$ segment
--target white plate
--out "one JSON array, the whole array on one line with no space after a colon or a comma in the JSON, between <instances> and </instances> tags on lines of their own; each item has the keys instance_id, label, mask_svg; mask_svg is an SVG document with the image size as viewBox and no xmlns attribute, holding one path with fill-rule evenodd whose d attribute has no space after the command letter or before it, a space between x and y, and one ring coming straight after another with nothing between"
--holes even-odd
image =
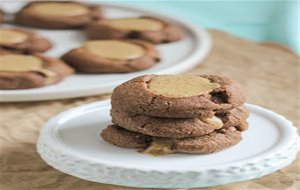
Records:
<instances>
[{"instance_id":1,"label":"white plate","mask_svg":"<svg viewBox=\"0 0 300 190\"><path fill-rule=\"evenodd\" d=\"M255 105L247 105L251 112L248 121L250 125L248 130L243 133L243 140L237 145L220 152L208 155L175 154L159 157L155 157L139 153L132 149L119 148L109 144L102 140L99 135L101 130L105 128L111 121L109 114L110 105L109 101L103 101L82 106L60 114L52 119L42 128L38 142L37 149L42 158L51 166L63 172L86 180L103 183L113 184L136 187L153 188L184 188L201 187L218 185L257 178L275 171L288 165L295 159L299 145L299 138L296 131L291 122L287 120L283 117L271 111Z\"/></svg>"},{"instance_id":2,"label":"white plate","mask_svg":"<svg viewBox=\"0 0 300 190\"><path fill-rule=\"evenodd\" d=\"M184 38L179 41L161 45L157 45L157 49L159 50L162 60L161 62L148 70L126 74L95 74L91 75L83 74L77 74L70 77L58 84L42 88L22 90L0 90L0 101L4 102L15 101L31 101L57 99L79 97L111 92L113 88L119 84L128 80L134 77L146 74L174 74L181 73L192 68L206 57L211 47L211 40L209 34L203 29L197 27L192 24L174 17L159 13L126 6L104 4L103 5L104 13L107 18L115 18L146 15L158 17L179 25L184 32ZM78 47L86 40L85 37L84 31L77 30L40 30L30 28L33 30L49 38L54 44L53 49L47 52L48 55L58 57L73 48ZM15 12L23 4L19 2L10 2L8 1L0 3L2 8L10 12Z\"/></svg>"}]
</instances>

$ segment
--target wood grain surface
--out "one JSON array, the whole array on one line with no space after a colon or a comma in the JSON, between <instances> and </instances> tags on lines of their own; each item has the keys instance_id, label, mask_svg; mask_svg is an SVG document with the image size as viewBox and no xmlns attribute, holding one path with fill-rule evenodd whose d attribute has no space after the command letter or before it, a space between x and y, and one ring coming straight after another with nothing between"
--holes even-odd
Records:
<instances>
[{"instance_id":1,"label":"wood grain surface","mask_svg":"<svg viewBox=\"0 0 300 190\"><path fill-rule=\"evenodd\" d=\"M292 121L299 127L299 105L300 101L299 94L299 68L299 57L289 51L284 47L268 43L260 44L235 37L219 31L210 30L213 40L213 48L208 58L202 63L187 73L192 74L220 74L229 76L241 82L244 86L248 94L248 102L263 106L285 116ZM109 98L109 94L91 97L66 100L25 103L1 103L0 118L1 125L0 130L1 161L0 164L1 176L0 183L1 190L26 190L37 189L41 190L45 189L66 190L72 189L95 190L131 190L132 188L101 184L86 181L67 175L56 170L47 165L39 156L36 151L36 143L40 128L49 118L62 111L77 106L102 99ZM255 180L202 189L215 190L283 190L285 189L292 190L300 188L299 175L299 155L297 161L285 168L267 176Z\"/></svg>"}]
</instances>

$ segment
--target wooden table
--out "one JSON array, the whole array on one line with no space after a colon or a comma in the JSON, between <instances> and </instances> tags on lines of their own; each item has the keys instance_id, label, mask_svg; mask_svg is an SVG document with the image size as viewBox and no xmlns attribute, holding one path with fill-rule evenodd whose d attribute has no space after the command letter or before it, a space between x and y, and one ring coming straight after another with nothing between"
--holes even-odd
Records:
<instances>
[{"instance_id":1,"label":"wooden table","mask_svg":"<svg viewBox=\"0 0 300 190\"><path fill-rule=\"evenodd\" d=\"M213 40L213 48L208 58L202 63L187 73L194 74L206 73L209 74L220 74L229 76L241 82L244 86L248 93L248 102L260 105L273 110L285 116L292 121L299 127L299 104L300 100L299 95L299 57L291 52L285 47L270 43L260 44L235 37L219 31L209 30ZM98 190L127 190L135 188L122 187L95 183L86 181L67 175L56 170L47 165L39 156L36 151L36 143L40 128L49 118L62 111L77 106L102 99L109 98L109 94L91 97L57 101L34 102L28 103L5 103L1 104L0 116L1 126L0 136L1 156L1 189L6 190L52 189L67 190L71 189ZM277 190L289 189L290 190L300 188L299 175L299 156L298 160L286 168L274 173L259 179L216 187L206 188L210 190L231 190L235 189L240 190L264 190L268 189Z\"/></svg>"}]
</instances>

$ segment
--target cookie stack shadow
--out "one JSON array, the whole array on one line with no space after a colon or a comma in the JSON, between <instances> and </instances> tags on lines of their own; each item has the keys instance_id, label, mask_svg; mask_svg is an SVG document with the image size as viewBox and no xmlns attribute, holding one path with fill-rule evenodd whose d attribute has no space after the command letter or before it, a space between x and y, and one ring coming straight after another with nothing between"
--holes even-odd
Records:
<instances>
[{"instance_id":1,"label":"cookie stack shadow","mask_svg":"<svg viewBox=\"0 0 300 190\"><path fill-rule=\"evenodd\" d=\"M249 113L244 105L246 98L245 94L240 84L233 80L226 77L211 75L187 76L157 75L147 75L132 79L122 84L115 88L112 95L111 110L112 124L101 132L101 137L109 143L120 147L137 149L141 152L151 154L156 156L173 153L207 154L223 150L236 144L242 140L241 132L248 128L247 120Z\"/></svg>"}]
</instances>

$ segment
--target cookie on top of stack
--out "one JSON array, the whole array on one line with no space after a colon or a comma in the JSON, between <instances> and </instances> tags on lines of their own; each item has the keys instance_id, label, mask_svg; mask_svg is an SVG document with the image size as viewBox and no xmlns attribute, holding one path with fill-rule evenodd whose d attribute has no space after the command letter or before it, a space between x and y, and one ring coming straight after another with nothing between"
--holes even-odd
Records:
<instances>
[{"instance_id":1,"label":"cookie on top of stack","mask_svg":"<svg viewBox=\"0 0 300 190\"><path fill-rule=\"evenodd\" d=\"M156 156L173 153L182 153L207 154L223 150L236 144L242 140L241 132L246 130L248 126L247 119L249 114L244 105L246 98L244 91L239 83L229 78L215 75L200 75L196 76L182 75L146 75L135 78L124 83L115 88L112 95L112 103L111 114L113 123L101 132L101 137L109 143L121 147L138 149L143 153L147 153Z\"/></svg>"}]
</instances>

